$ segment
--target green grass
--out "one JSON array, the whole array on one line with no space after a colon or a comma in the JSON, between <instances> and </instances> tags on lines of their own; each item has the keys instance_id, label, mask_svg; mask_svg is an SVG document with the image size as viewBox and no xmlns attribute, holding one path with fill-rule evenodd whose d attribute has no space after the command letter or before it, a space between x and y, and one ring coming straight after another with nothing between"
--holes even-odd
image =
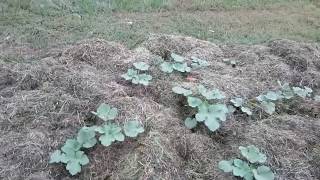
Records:
<instances>
[{"instance_id":1,"label":"green grass","mask_svg":"<svg viewBox=\"0 0 320 180\"><path fill-rule=\"evenodd\" d=\"M163 33L190 36L218 43L230 43L253 44L262 43L275 38L286 38L299 41L320 42L320 7L317 1L306 0L184 0L180 2L173 0L111 0L109 4L108 0L96 0L96 4L89 0L80 0L73 6L71 1L52 0L48 6L35 5L25 0L5 0L8 2L0 3L0 39L9 39L6 47L24 46L31 48L44 50L64 46L83 39L96 37L123 43L131 48L136 47L147 38L150 33ZM30 2L46 2L49 0L35 0ZM3 53L2 57L11 57L12 55Z\"/></svg>"}]
</instances>

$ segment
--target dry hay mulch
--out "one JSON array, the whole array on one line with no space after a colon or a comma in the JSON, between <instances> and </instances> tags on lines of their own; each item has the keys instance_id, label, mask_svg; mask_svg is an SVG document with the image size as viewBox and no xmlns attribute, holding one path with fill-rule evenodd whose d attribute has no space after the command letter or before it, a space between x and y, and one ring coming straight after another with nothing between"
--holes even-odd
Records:
<instances>
[{"instance_id":1,"label":"dry hay mulch","mask_svg":"<svg viewBox=\"0 0 320 180\"><path fill-rule=\"evenodd\" d=\"M184 100L170 92L172 86L178 84L193 88L199 83L222 90L229 97L240 96L248 98L254 97L266 90L277 88L277 80L288 82L294 85L309 86L318 94L320 87L320 74L319 70L320 54L319 45L302 43L286 40L274 40L268 44L251 46L237 45L218 45L188 37L161 35L153 35L140 48L130 50L119 44L97 39L82 41L63 51L60 56L50 57L32 63L0 64L0 124L1 129L0 178L7 179L155 179L234 179L230 175L220 172L216 164L221 160L239 156L238 147L253 144L263 150L268 156L268 163L277 174L277 179L320 179L320 140L319 103L302 102L303 105L292 104L284 111L273 116L254 119L239 115L232 115L219 131L211 133L202 125L191 131L185 128L182 119L187 116L186 109L180 106ZM107 148L99 145L86 151L91 163L84 167L81 173L75 177L69 176L63 165L48 165L49 154L61 146L67 138L74 137L78 129L85 125L92 125L102 123L90 113L103 101L119 109L120 113L116 121L120 123L132 118L138 118L143 124L147 131L135 139L127 139L123 142L114 144ZM192 72L193 81L188 81L187 77L178 74L168 75L160 71L157 67L160 58L167 58L172 51L184 56L189 60L193 56L209 60L210 67ZM152 65L151 72L154 78L152 84L148 87L135 86L119 78L133 62L144 61ZM225 59L235 60L238 64L234 67L225 63Z\"/></svg>"}]
</instances>

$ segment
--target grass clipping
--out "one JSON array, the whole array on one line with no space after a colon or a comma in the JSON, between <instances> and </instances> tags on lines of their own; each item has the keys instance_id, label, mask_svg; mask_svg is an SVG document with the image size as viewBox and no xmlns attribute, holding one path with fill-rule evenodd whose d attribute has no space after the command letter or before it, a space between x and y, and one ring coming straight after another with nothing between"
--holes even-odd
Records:
<instances>
[{"instance_id":1,"label":"grass clipping","mask_svg":"<svg viewBox=\"0 0 320 180\"><path fill-rule=\"evenodd\" d=\"M232 115L219 131L212 134L202 127L192 131L186 129L182 123L187 114L181 106L182 99L171 92L172 85L181 84L194 88L198 82L220 89L230 96L254 97L259 93L275 86L275 80L284 80L289 83L306 85L318 92L320 87L319 54L318 45L298 43L286 40L277 40L264 45L254 46L221 46L187 37L160 35L155 35L145 42L143 46L135 50L129 50L121 45L98 39L82 41L65 50L57 57L49 57L33 63L0 64L0 113L1 135L0 178L5 179L148 179L154 178L167 179L226 179L230 176L219 171L216 164L221 160L238 154L237 146L253 144L264 150L269 158L268 163L280 179L307 179L320 178L319 159L319 119L319 104L311 104L312 114L305 115L306 110L297 109L294 113L275 116L253 122L241 116ZM90 112L104 102L118 108L121 113L116 120L121 123L130 118L138 118L143 124L147 131L136 139L129 139L106 148L99 145L87 152L90 162L78 176L70 177L62 165L48 165L49 154L61 146L66 139L75 136L78 129L84 125L95 125L98 121ZM176 52L188 58L194 56L207 59L210 63L208 68L191 72L196 81L188 82L187 78L179 74L167 75L154 66L150 70L154 79L149 87L134 86L119 77L135 62L142 61L155 66L158 57L165 58L169 52ZM225 58L237 60L236 68L224 63Z\"/></svg>"}]
</instances>

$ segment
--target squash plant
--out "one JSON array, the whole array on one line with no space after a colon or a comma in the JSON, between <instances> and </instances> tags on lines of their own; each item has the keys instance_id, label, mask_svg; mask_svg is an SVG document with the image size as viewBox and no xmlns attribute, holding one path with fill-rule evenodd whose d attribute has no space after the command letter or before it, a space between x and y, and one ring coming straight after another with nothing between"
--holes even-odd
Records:
<instances>
[{"instance_id":1,"label":"squash plant","mask_svg":"<svg viewBox=\"0 0 320 180\"><path fill-rule=\"evenodd\" d=\"M220 126L221 121L225 121L228 113L228 109L225 104L218 102L225 98L224 94L217 89L209 90L202 85L198 85L198 91L199 95L198 97L191 95L193 94L191 90L186 89L182 87L173 87L172 90L176 93L184 96L187 98L188 106L192 107L197 109L197 113L195 114L193 118L190 117L185 120L185 124L187 128L191 129L197 126L198 122L202 122L208 127L210 131L216 131Z\"/></svg>"},{"instance_id":2,"label":"squash plant","mask_svg":"<svg viewBox=\"0 0 320 180\"><path fill-rule=\"evenodd\" d=\"M96 132L100 133L99 142L104 146L110 146L113 142L118 141L124 141L125 135L128 137L137 137L139 134L144 132L144 129L140 123L136 120L130 120L125 123L123 128L119 125L112 121L117 117L118 113L117 107L116 109L107 104L102 103L98 108L96 112L91 112L105 122L101 126L83 127L79 130L76 138L72 139L67 139L65 143L60 150L56 150L51 154L49 163L62 163L66 164L66 168L71 175L76 175L81 171L81 167L89 163L89 159L83 150L94 147L97 143ZM124 128L124 134L122 131Z\"/></svg>"},{"instance_id":3,"label":"squash plant","mask_svg":"<svg viewBox=\"0 0 320 180\"><path fill-rule=\"evenodd\" d=\"M164 62L160 65L160 69L164 72L168 73L172 73L174 70L185 73L186 72L190 72L191 70L191 66L190 68L186 62L185 63L185 58L177 54L173 53L171 53L171 57L170 62Z\"/></svg>"},{"instance_id":4,"label":"squash plant","mask_svg":"<svg viewBox=\"0 0 320 180\"><path fill-rule=\"evenodd\" d=\"M266 162L267 158L265 154L261 152L258 148L253 145L250 145L246 147L240 146L239 149L240 151L242 156L244 156L245 160L240 159L224 160L219 162L218 167L223 171L228 173L232 173L235 176L240 177L246 180L274 180L275 176L275 175L272 171L268 166L262 165Z\"/></svg>"},{"instance_id":5,"label":"squash plant","mask_svg":"<svg viewBox=\"0 0 320 180\"><path fill-rule=\"evenodd\" d=\"M131 69L128 69L127 73L122 75L121 77L128 81L130 81L134 84L141 84L145 86L148 86L151 80L152 80L152 76L145 73L144 72L148 70L150 66L147 64L143 62L137 62L133 64L135 68L136 69L129 68Z\"/></svg>"}]
</instances>

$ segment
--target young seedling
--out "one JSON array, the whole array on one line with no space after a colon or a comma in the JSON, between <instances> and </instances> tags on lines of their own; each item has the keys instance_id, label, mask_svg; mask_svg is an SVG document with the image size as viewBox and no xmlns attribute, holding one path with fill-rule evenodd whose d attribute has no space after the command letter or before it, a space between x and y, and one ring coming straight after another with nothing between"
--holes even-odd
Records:
<instances>
[{"instance_id":1,"label":"young seedling","mask_svg":"<svg viewBox=\"0 0 320 180\"><path fill-rule=\"evenodd\" d=\"M99 141L105 146L110 146L113 142L118 141L124 141L125 137L120 126L111 121L115 119L118 113L118 110L104 103L103 103L98 107L97 112L91 112L106 122L102 126L82 127L79 131L75 139L68 139L62 147L61 150L56 150L51 154L49 163L62 163L66 164L66 168L71 175L75 175L81 171L81 166L88 164L89 160L82 150L84 148L89 148L94 147L97 143L96 135L96 131L100 133ZM129 137L136 137L145 130L137 120L133 120L125 123L124 128L125 134Z\"/></svg>"},{"instance_id":2,"label":"young seedling","mask_svg":"<svg viewBox=\"0 0 320 180\"><path fill-rule=\"evenodd\" d=\"M151 80L152 80L152 76L145 73L141 73L148 70L150 66L147 64L143 62L138 62L133 64L135 68L136 69L128 69L127 73L122 75L121 77L128 81L130 81L134 84L141 84L145 86L148 86Z\"/></svg>"},{"instance_id":3,"label":"young seedling","mask_svg":"<svg viewBox=\"0 0 320 180\"><path fill-rule=\"evenodd\" d=\"M264 165L260 165L264 163L265 163L267 159L266 155L260 152L258 148L252 145L248 145L250 146L244 147L240 146L239 149L242 155L243 156L244 156L246 160L245 161L240 159L226 160L220 161L218 165L219 169L220 169L225 172L230 173L231 173L235 176L240 177L246 180L274 180L275 176L271 169Z\"/></svg>"},{"instance_id":4,"label":"young seedling","mask_svg":"<svg viewBox=\"0 0 320 180\"><path fill-rule=\"evenodd\" d=\"M196 69L209 66L209 63L205 60L200 59L195 57L191 57L192 61L191 66L193 69Z\"/></svg>"},{"instance_id":5,"label":"young seedling","mask_svg":"<svg viewBox=\"0 0 320 180\"><path fill-rule=\"evenodd\" d=\"M73 139L68 139L65 144L61 149L62 150L57 150L51 155L49 164L50 163L62 163L66 164L66 168L69 172L71 175L75 175L81 171L81 166L89 163L89 159L88 158L81 149L81 145L77 140Z\"/></svg>"},{"instance_id":6,"label":"young seedling","mask_svg":"<svg viewBox=\"0 0 320 180\"><path fill-rule=\"evenodd\" d=\"M187 64L185 61L185 58L177 54L173 53L172 52L171 57L172 61L170 62L164 62L160 65L160 69L164 72L168 73L172 73L174 70L185 73L186 72L190 72L191 70L191 69Z\"/></svg>"},{"instance_id":7,"label":"young seedling","mask_svg":"<svg viewBox=\"0 0 320 180\"><path fill-rule=\"evenodd\" d=\"M190 129L195 128L198 122L202 122L208 127L210 131L214 131L218 129L220 126L220 121L225 121L226 119L227 113L229 112L227 106L224 104L222 104L215 101L220 100L225 97L223 93L221 93L218 89L210 90L206 89L203 85L199 85L198 90L199 96L203 96L204 98L202 99L198 97L190 96L192 95L192 91L181 87L176 87L172 88L173 92L178 93L176 94L184 95L187 99L188 105L193 108L197 108L197 113L195 114L195 118L186 118L185 123L186 127Z\"/></svg>"},{"instance_id":8,"label":"young seedling","mask_svg":"<svg viewBox=\"0 0 320 180\"><path fill-rule=\"evenodd\" d=\"M233 105L234 107L239 108L240 108L240 110L250 116L251 114L252 116L252 112L250 108L245 106L245 102L243 98L238 97L236 98L230 100L230 101Z\"/></svg>"}]
</instances>

